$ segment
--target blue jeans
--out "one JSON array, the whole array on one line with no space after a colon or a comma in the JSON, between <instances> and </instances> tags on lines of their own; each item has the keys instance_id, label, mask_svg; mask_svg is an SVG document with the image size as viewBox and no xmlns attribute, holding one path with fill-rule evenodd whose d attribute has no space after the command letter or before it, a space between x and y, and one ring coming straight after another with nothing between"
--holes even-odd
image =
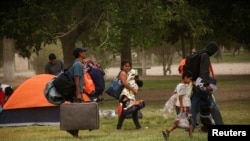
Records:
<instances>
[{"instance_id":1,"label":"blue jeans","mask_svg":"<svg viewBox=\"0 0 250 141\"><path fill-rule=\"evenodd\" d=\"M220 125L224 124L222 118L221 114L216 104L213 99L211 94L210 93L206 91L200 90L196 87L193 87L193 94L191 98L191 108L192 120L193 130L195 129L197 121L197 115L200 111L201 104L204 108L204 104L205 105L209 106L207 107L208 109L210 105L211 107L211 103L213 103L212 108L210 108L210 112L214 120L216 125Z\"/></svg>"},{"instance_id":2,"label":"blue jeans","mask_svg":"<svg viewBox=\"0 0 250 141\"><path fill-rule=\"evenodd\" d=\"M196 117L200 110L199 111L200 105L200 97L198 91L194 85L192 92L193 90L193 93L191 99L191 106L192 122L193 130L195 129L197 121Z\"/></svg>"},{"instance_id":3,"label":"blue jeans","mask_svg":"<svg viewBox=\"0 0 250 141\"><path fill-rule=\"evenodd\" d=\"M213 102L213 106L211 106L210 110L212 117L213 118L216 125L223 125L224 123L219 109L214 101L213 97L211 100Z\"/></svg>"}]
</instances>

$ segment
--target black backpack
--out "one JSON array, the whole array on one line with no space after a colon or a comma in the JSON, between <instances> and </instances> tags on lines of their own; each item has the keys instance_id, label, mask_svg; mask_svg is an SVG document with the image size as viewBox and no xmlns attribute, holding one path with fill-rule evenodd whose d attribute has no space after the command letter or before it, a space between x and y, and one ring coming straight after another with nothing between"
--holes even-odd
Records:
<instances>
[{"instance_id":1,"label":"black backpack","mask_svg":"<svg viewBox=\"0 0 250 141\"><path fill-rule=\"evenodd\" d=\"M193 81L197 79L199 76L200 70L201 54L205 52L200 52L198 53L194 53L186 57L186 61L183 67L184 73L187 71L188 71L192 72L193 77L192 78Z\"/></svg>"},{"instance_id":2,"label":"black backpack","mask_svg":"<svg viewBox=\"0 0 250 141\"><path fill-rule=\"evenodd\" d=\"M61 94L64 99L69 101L73 101L75 96L75 92L76 90L74 80L70 73L66 70L58 76L54 78L53 82L52 82L54 86L55 87L57 92Z\"/></svg>"}]
</instances>

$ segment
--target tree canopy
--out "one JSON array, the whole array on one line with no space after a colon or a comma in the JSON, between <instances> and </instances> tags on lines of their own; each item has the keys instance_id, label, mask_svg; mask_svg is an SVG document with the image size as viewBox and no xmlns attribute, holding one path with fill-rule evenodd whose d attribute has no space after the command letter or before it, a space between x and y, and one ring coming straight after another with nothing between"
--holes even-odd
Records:
<instances>
[{"instance_id":1,"label":"tree canopy","mask_svg":"<svg viewBox=\"0 0 250 141\"><path fill-rule=\"evenodd\" d=\"M146 49L154 47L158 47L165 41L170 44L182 40L182 51L185 55L185 41L190 43L189 49L196 47L196 44L210 40L214 40L221 44L227 44L231 42L237 42L243 44L250 51L249 43L250 25L250 5L248 0L212 0L208 1L204 0L114 0L73 0L52 0L54 1L46 0L2 0L0 3L0 22L1 26L0 31L0 38L11 38L15 40L15 47L19 54L25 57L30 57L32 52L39 52L42 44L47 44L54 43L57 39L61 40L64 58L66 64L70 64L72 58L69 54L76 45L77 42L81 42L83 46L88 45L102 49L112 51L116 50L122 54L122 59L131 59L131 48L142 48Z\"/></svg>"}]
</instances>

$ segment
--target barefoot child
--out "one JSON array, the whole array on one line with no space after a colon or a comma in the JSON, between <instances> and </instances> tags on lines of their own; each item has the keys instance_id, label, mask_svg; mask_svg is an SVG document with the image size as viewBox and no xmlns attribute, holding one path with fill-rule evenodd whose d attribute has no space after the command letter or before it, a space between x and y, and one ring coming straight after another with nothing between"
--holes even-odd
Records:
<instances>
[{"instance_id":1,"label":"barefoot child","mask_svg":"<svg viewBox=\"0 0 250 141\"><path fill-rule=\"evenodd\" d=\"M176 108L177 114L182 113L184 113L186 117L188 120L189 136L192 137L192 126L190 110L191 103L189 94L188 93L188 85L192 80L192 73L190 72L186 72L182 75L182 79L180 83L176 86L177 100L175 104ZM169 135L174 129L178 128L182 128L184 127L180 125L182 124L179 120L175 120L174 125L163 131L162 132L163 136L165 140L168 140Z\"/></svg>"}]
</instances>

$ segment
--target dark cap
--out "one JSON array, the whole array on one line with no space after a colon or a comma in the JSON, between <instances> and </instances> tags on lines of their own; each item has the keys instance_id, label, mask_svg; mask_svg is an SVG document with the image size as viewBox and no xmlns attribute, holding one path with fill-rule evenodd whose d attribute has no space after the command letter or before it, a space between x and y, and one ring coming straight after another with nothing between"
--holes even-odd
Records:
<instances>
[{"instance_id":1,"label":"dark cap","mask_svg":"<svg viewBox=\"0 0 250 141\"><path fill-rule=\"evenodd\" d=\"M80 53L83 52L85 52L89 49L85 48L76 47L73 52L74 57L77 58L78 58Z\"/></svg>"}]
</instances>

